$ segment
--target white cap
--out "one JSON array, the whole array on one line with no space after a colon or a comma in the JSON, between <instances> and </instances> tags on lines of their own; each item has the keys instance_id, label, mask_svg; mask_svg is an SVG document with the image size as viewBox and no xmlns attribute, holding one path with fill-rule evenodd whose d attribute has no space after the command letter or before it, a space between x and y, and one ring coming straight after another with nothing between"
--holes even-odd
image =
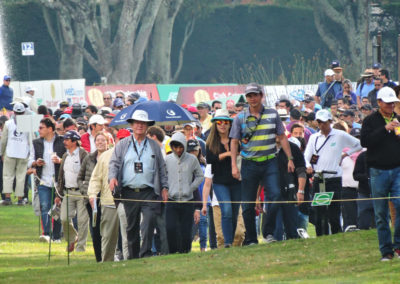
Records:
<instances>
[{"instance_id":1,"label":"white cap","mask_svg":"<svg viewBox=\"0 0 400 284\"><path fill-rule=\"evenodd\" d=\"M336 73L331 69L326 69L324 73L324 76L332 76Z\"/></svg>"},{"instance_id":2,"label":"white cap","mask_svg":"<svg viewBox=\"0 0 400 284\"><path fill-rule=\"evenodd\" d=\"M332 116L330 112L328 110L324 109L320 110L316 113L316 115L315 120L319 120L325 122L329 120L332 120Z\"/></svg>"},{"instance_id":3,"label":"white cap","mask_svg":"<svg viewBox=\"0 0 400 284\"><path fill-rule=\"evenodd\" d=\"M149 126L154 125L155 121L151 120L149 120L147 111L141 110L135 110L135 112L133 113L131 118L126 120L129 123L133 123L134 121L138 121L147 122Z\"/></svg>"},{"instance_id":4,"label":"white cap","mask_svg":"<svg viewBox=\"0 0 400 284\"><path fill-rule=\"evenodd\" d=\"M282 118L288 118L289 116L286 109L278 109L277 111L279 116Z\"/></svg>"},{"instance_id":5,"label":"white cap","mask_svg":"<svg viewBox=\"0 0 400 284\"><path fill-rule=\"evenodd\" d=\"M83 109L86 109L88 107L88 103L86 101L82 101L81 103L80 101L81 109L85 110Z\"/></svg>"},{"instance_id":6,"label":"white cap","mask_svg":"<svg viewBox=\"0 0 400 284\"><path fill-rule=\"evenodd\" d=\"M25 89L26 94L27 93L31 91L35 91L35 89L29 86Z\"/></svg>"},{"instance_id":7,"label":"white cap","mask_svg":"<svg viewBox=\"0 0 400 284\"><path fill-rule=\"evenodd\" d=\"M399 102L400 102L400 101L396 96L395 91L391 88L386 86L386 87L381 88L378 92L377 97L377 99L379 99L386 103Z\"/></svg>"},{"instance_id":8,"label":"white cap","mask_svg":"<svg viewBox=\"0 0 400 284\"><path fill-rule=\"evenodd\" d=\"M25 112L25 108L24 104L20 102L16 102L13 106L13 111L17 113L23 113Z\"/></svg>"},{"instance_id":9,"label":"white cap","mask_svg":"<svg viewBox=\"0 0 400 284\"><path fill-rule=\"evenodd\" d=\"M103 116L96 114L94 115L92 115L89 120L89 125L94 124L104 125L105 124L105 120L104 120Z\"/></svg>"}]
</instances>

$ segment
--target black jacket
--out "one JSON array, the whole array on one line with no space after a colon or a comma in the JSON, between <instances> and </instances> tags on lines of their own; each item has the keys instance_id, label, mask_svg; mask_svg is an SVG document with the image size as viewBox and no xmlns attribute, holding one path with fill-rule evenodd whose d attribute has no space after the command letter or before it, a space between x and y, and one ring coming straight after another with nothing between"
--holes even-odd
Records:
<instances>
[{"instance_id":1,"label":"black jacket","mask_svg":"<svg viewBox=\"0 0 400 284\"><path fill-rule=\"evenodd\" d=\"M55 132L55 137L53 145L53 152L55 152L59 158L63 157L63 156L66 151L65 147L63 143L63 137L58 135ZM34 155L34 159L36 160L40 158L43 158L44 146L44 140L43 138L40 138L33 140ZM60 164L55 164L55 174L54 172L55 177L55 181L57 181L59 172ZM42 167L36 167L36 172L38 177L41 178L42 176ZM37 187L38 186L40 182L37 178L35 182Z\"/></svg>"},{"instance_id":2,"label":"black jacket","mask_svg":"<svg viewBox=\"0 0 400 284\"><path fill-rule=\"evenodd\" d=\"M367 166L366 159L366 152L362 152L357 158L353 172L353 179L359 182L358 191L363 194L369 196L371 195L371 190L369 184L369 170Z\"/></svg>"},{"instance_id":3,"label":"black jacket","mask_svg":"<svg viewBox=\"0 0 400 284\"><path fill-rule=\"evenodd\" d=\"M389 133L385 128L386 123L382 115L378 111L366 117L363 122L361 132L361 145L367 149L367 164L369 168L373 168L385 170L392 169L400 166L400 139L393 131ZM395 115L400 122L400 118L395 114Z\"/></svg>"}]
</instances>

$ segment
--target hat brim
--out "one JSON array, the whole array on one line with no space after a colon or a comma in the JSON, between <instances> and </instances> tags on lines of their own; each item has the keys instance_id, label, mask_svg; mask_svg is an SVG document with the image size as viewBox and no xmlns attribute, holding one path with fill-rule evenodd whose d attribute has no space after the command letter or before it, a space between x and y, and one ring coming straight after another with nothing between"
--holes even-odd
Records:
<instances>
[{"instance_id":1,"label":"hat brim","mask_svg":"<svg viewBox=\"0 0 400 284\"><path fill-rule=\"evenodd\" d=\"M228 117L224 116L222 117L213 117L211 120L211 122L213 122L217 120L226 120L233 121L233 118Z\"/></svg>"},{"instance_id":2,"label":"hat brim","mask_svg":"<svg viewBox=\"0 0 400 284\"><path fill-rule=\"evenodd\" d=\"M135 121L145 122L149 125L147 126L153 126L155 123L155 121L149 120L140 120L129 118L131 119L127 119L126 121L131 124L132 123Z\"/></svg>"},{"instance_id":3,"label":"hat brim","mask_svg":"<svg viewBox=\"0 0 400 284\"><path fill-rule=\"evenodd\" d=\"M388 99L381 98L377 98L379 99L386 103L389 103L400 102L400 100L396 97L392 98L386 98Z\"/></svg>"}]
</instances>

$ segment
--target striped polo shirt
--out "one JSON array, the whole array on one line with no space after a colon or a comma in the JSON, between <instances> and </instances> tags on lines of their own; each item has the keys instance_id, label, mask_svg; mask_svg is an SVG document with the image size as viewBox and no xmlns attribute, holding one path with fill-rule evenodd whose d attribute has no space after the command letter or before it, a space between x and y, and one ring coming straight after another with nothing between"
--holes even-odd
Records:
<instances>
[{"instance_id":1,"label":"striped polo shirt","mask_svg":"<svg viewBox=\"0 0 400 284\"><path fill-rule=\"evenodd\" d=\"M260 161L276 153L276 137L285 133L285 128L276 110L274 109L263 107L260 113L261 118L259 119L249 113L248 108L238 114L234 119L230 132L229 137L241 141L241 150L240 154L243 158L251 160ZM250 136L252 137L246 140Z\"/></svg>"}]
</instances>

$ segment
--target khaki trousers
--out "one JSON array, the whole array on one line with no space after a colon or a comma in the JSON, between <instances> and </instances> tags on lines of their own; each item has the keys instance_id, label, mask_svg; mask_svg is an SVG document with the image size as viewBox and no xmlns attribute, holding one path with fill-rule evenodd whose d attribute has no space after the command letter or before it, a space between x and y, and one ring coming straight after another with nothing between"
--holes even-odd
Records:
<instances>
[{"instance_id":1,"label":"khaki trousers","mask_svg":"<svg viewBox=\"0 0 400 284\"><path fill-rule=\"evenodd\" d=\"M110 261L114 261L115 250L118 241L119 229L119 219L118 214L116 208L106 207L102 205L101 208L101 216L100 229L100 233L102 237L102 262Z\"/></svg>"},{"instance_id":2,"label":"khaki trousers","mask_svg":"<svg viewBox=\"0 0 400 284\"><path fill-rule=\"evenodd\" d=\"M120 224L120 228L122 240L122 251L124 259L125 260L127 260L129 255L128 243L127 236L127 230L126 232L127 225L127 217L126 217L124 205L122 203L119 203L117 210Z\"/></svg>"},{"instance_id":3,"label":"khaki trousers","mask_svg":"<svg viewBox=\"0 0 400 284\"><path fill-rule=\"evenodd\" d=\"M86 247L87 238L88 232L89 218L85 204L84 199L79 191L66 190L66 194L68 195L68 201L66 195L62 201L61 210L61 219L63 227L64 237L67 240L68 244L74 242L76 237L78 237L78 241L76 247L76 251L85 251ZM78 226L78 233L74 228L72 220L75 216L77 214ZM67 201L68 203L68 218L67 215ZM69 239L68 236L68 227L69 229Z\"/></svg>"},{"instance_id":4,"label":"khaki trousers","mask_svg":"<svg viewBox=\"0 0 400 284\"><path fill-rule=\"evenodd\" d=\"M216 205L218 206L213 206L213 214L215 230L217 237L217 247L219 248L223 248L224 246L224 239L222 230L221 219L221 213L220 206ZM233 245L234 246L242 246L242 244L245 238L245 228L243 219L242 214L242 210L240 206L238 217L237 225L234 238Z\"/></svg>"},{"instance_id":5,"label":"khaki trousers","mask_svg":"<svg viewBox=\"0 0 400 284\"><path fill-rule=\"evenodd\" d=\"M9 194L13 192L13 187L14 177L16 180L15 195L18 197L24 197L24 190L25 180L27 169L28 159L11 158L5 155L3 165L3 194Z\"/></svg>"}]
</instances>

